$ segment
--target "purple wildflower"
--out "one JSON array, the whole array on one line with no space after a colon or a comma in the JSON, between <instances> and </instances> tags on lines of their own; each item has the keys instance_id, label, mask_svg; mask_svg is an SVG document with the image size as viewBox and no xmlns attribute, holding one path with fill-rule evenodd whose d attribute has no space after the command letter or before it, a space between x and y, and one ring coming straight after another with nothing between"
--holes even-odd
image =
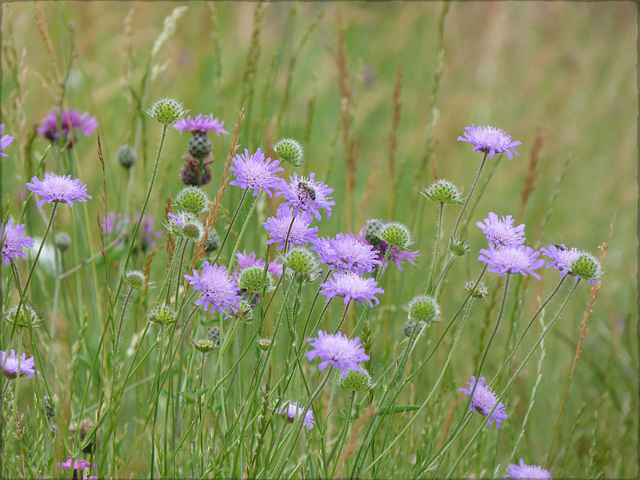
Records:
<instances>
[{"instance_id":1,"label":"purple wildflower","mask_svg":"<svg viewBox=\"0 0 640 480\"><path fill-rule=\"evenodd\" d=\"M276 213L276 217L270 217L262 224L269 233L269 238L266 242L267 245L278 243L277 250L283 250L286 241L289 246L313 242L317 238L318 227L309 228L309 224L311 220L301 216L293 216L293 211L282 204Z\"/></svg>"},{"instance_id":2,"label":"purple wildflower","mask_svg":"<svg viewBox=\"0 0 640 480\"><path fill-rule=\"evenodd\" d=\"M44 173L44 180L40 181L37 177L33 177L30 183L25 184L29 190L43 198L36 204L39 207L45 203L64 202L72 208L74 201L86 202L86 198L91 199L92 197L86 193L87 186L78 179L72 180L70 175L57 175L53 173Z\"/></svg>"},{"instance_id":3,"label":"purple wildflower","mask_svg":"<svg viewBox=\"0 0 640 480\"><path fill-rule=\"evenodd\" d=\"M285 180L281 180L280 190L276 195L282 195L286 201L283 205L288 205L294 208L294 212L296 215L302 210L310 220L314 216L319 222L321 219L320 209L324 209L327 213L327 218L331 217L331 206L336 204L329 195L333 192L333 189L322 182L315 182L315 173L310 173L309 178L303 177L299 177L295 171L288 184Z\"/></svg>"},{"instance_id":4,"label":"purple wildflower","mask_svg":"<svg viewBox=\"0 0 640 480\"><path fill-rule=\"evenodd\" d=\"M34 369L34 357L27 358L24 352L20 358L15 355L15 352L12 348L8 356L5 351L0 350L0 366L3 370L3 373L7 378L14 379L19 375L21 377L25 376L29 379L33 378L36 374L41 374Z\"/></svg>"},{"instance_id":5,"label":"purple wildflower","mask_svg":"<svg viewBox=\"0 0 640 480\"><path fill-rule=\"evenodd\" d=\"M414 259L420 255L418 251L401 250L394 246L392 246L388 257L389 261L383 267L383 273L387 266L392 261L398 270L402 270L402 264L405 260L414 265L416 265ZM369 243L366 239L366 235L365 231L367 227L363 227L359 233L359 239L363 242L368 243L376 249L378 262L381 262L385 255L389 247L388 243L378 239L373 243ZM381 224L386 226L386 221Z\"/></svg>"},{"instance_id":6,"label":"purple wildflower","mask_svg":"<svg viewBox=\"0 0 640 480\"><path fill-rule=\"evenodd\" d=\"M363 301L367 301L371 309L374 306L373 301L376 305L380 302L375 296L376 293L383 294L384 290L378 287L375 278L364 278L353 272L347 271L335 273L331 279L321 285L320 293L327 296L327 301L330 301L334 296L344 297L344 303L347 304L352 300L356 300L362 305Z\"/></svg>"},{"instance_id":7,"label":"purple wildflower","mask_svg":"<svg viewBox=\"0 0 640 480\"><path fill-rule=\"evenodd\" d=\"M184 274L184 278L188 280L190 284L194 286L194 290L201 290L201 298L195 301L195 305L203 305L204 310L213 312L217 309L221 314L225 314L224 309L230 309L233 313L237 312L239 302L243 300L238 293L239 291L233 278L229 278L227 271L223 266L211 265L207 260L202 266L202 275L200 276L196 270L193 270L193 276Z\"/></svg>"},{"instance_id":8,"label":"purple wildflower","mask_svg":"<svg viewBox=\"0 0 640 480\"><path fill-rule=\"evenodd\" d=\"M518 227L513 227L514 220L512 219L511 215L503 216L501 220L494 212L490 212L487 219L483 219L485 223L479 222L476 224L483 232L486 236L489 243L497 247L506 247L519 245L523 244L525 240L524 233L525 225L521 223Z\"/></svg>"},{"instance_id":9,"label":"purple wildflower","mask_svg":"<svg viewBox=\"0 0 640 480\"><path fill-rule=\"evenodd\" d=\"M62 128L62 135L65 139L70 132L81 131L87 138L97 127L97 121L95 116L90 117L88 113L81 114L75 110L63 110L60 120L59 107L53 107L44 118L41 126L37 127L37 130L40 135L52 141L60 137L59 126Z\"/></svg>"},{"instance_id":10,"label":"purple wildflower","mask_svg":"<svg viewBox=\"0 0 640 480\"><path fill-rule=\"evenodd\" d=\"M73 467L72 466L72 458L69 456L68 460L63 463L57 463L58 466L67 469L73 468L74 471L73 474L73 480L83 480L83 476L82 469L87 468L96 468L95 463L93 466L88 462L84 460L77 460L73 461ZM93 476L88 476L88 480L97 479L97 477Z\"/></svg>"},{"instance_id":11,"label":"purple wildflower","mask_svg":"<svg viewBox=\"0 0 640 480\"><path fill-rule=\"evenodd\" d=\"M344 333L328 334L320 329L317 338L309 338L307 341L313 349L306 354L308 360L311 361L319 356L322 361L319 365L319 371L323 370L330 365L342 370L343 378L347 378L349 370L356 370L364 374L363 370L357 363L371 359L365 352L360 342L359 336L350 340Z\"/></svg>"},{"instance_id":12,"label":"purple wildflower","mask_svg":"<svg viewBox=\"0 0 640 480\"><path fill-rule=\"evenodd\" d=\"M158 238L163 236L163 232L159 231L154 231L154 221L152 217L148 215L144 215L140 226L139 233L140 237L142 241L142 250L144 251L155 248L156 244L153 238ZM140 217L140 212L137 212L135 216L136 223Z\"/></svg>"},{"instance_id":13,"label":"purple wildflower","mask_svg":"<svg viewBox=\"0 0 640 480\"><path fill-rule=\"evenodd\" d=\"M256 258L256 253L252 252L248 255L244 252L237 252L236 257L238 264L238 266L242 269L254 266L265 267L265 260ZM283 265L274 259L270 261L268 268L268 272L277 277L281 277L283 272Z\"/></svg>"},{"instance_id":14,"label":"purple wildflower","mask_svg":"<svg viewBox=\"0 0 640 480\"><path fill-rule=\"evenodd\" d=\"M274 410L275 412L290 423L294 422L296 418L300 417L305 412L305 406L294 401L289 401L283 402L281 406L279 399L276 399ZM303 421L303 426L306 426L310 430L314 428L314 419L312 410L308 408Z\"/></svg>"},{"instance_id":15,"label":"purple wildflower","mask_svg":"<svg viewBox=\"0 0 640 480\"><path fill-rule=\"evenodd\" d=\"M244 155L238 153L235 157L231 169L234 173L236 179L229 183L244 189L253 188L253 196L258 196L258 190L263 190L269 197L273 197L271 189L277 189L282 181L275 173L284 171L283 167L279 167L279 161L273 161L269 158L266 159L260 148L252 155L249 155L249 151L245 149Z\"/></svg>"},{"instance_id":16,"label":"purple wildflower","mask_svg":"<svg viewBox=\"0 0 640 480\"><path fill-rule=\"evenodd\" d=\"M519 245L497 249L490 243L489 250L485 249L480 250L480 255L478 259L488 264L489 266L488 270L496 272L501 276L507 273L521 274L525 276L530 274L540 281L540 276L533 271L541 267L545 264L544 259L538 259L540 252L534 250L530 247Z\"/></svg>"},{"instance_id":17,"label":"purple wildflower","mask_svg":"<svg viewBox=\"0 0 640 480\"><path fill-rule=\"evenodd\" d=\"M4 149L10 145L13 141L14 137L7 135L2 136L5 127L4 124L0 124L0 157L4 157L8 156L8 155L4 153Z\"/></svg>"},{"instance_id":18,"label":"purple wildflower","mask_svg":"<svg viewBox=\"0 0 640 480\"><path fill-rule=\"evenodd\" d=\"M479 125L477 128L473 123L471 127L465 127L466 131L463 136L459 136L456 140L472 143L474 147L473 151L481 151L489 154L490 159L497 153L500 154L506 152L512 161L514 152L519 157L519 153L515 149L516 146L521 145L520 141L511 142L511 136L501 129L489 126L485 126Z\"/></svg>"},{"instance_id":19,"label":"purple wildflower","mask_svg":"<svg viewBox=\"0 0 640 480\"><path fill-rule=\"evenodd\" d=\"M34 240L24 234L24 224L13 224L13 221L10 217L6 224L7 225L0 224L0 237L2 244L1 254L4 261L5 265L9 265L11 259L19 257L26 258L26 253L22 252L24 248L31 248L34 244Z\"/></svg>"},{"instance_id":20,"label":"purple wildflower","mask_svg":"<svg viewBox=\"0 0 640 480\"><path fill-rule=\"evenodd\" d=\"M575 248L567 249L564 244L559 245L551 245L547 248L541 248L540 252L552 260L546 264L547 268L553 267L557 270L561 270L561 277L565 277L567 274L572 273L570 267L573 261L580 256L580 251Z\"/></svg>"},{"instance_id":21,"label":"purple wildflower","mask_svg":"<svg viewBox=\"0 0 640 480\"><path fill-rule=\"evenodd\" d=\"M173 127L181 132L186 131L191 131L189 132L197 131L201 132L214 131L219 136L221 133L226 135L228 132L224 130L224 121L220 121L218 118L214 118L212 113L208 116L199 114L193 118L190 116L181 119L174 123Z\"/></svg>"},{"instance_id":22,"label":"purple wildflower","mask_svg":"<svg viewBox=\"0 0 640 480\"><path fill-rule=\"evenodd\" d=\"M476 411L486 417L495 408L497 401L497 396L490 388L485 386L485 377L480 377L474 392L474 386L476 383L476 377L471 375L471 382L468 382L469 388L467 389L462 388L458 390L469 396L473 394L469 407L472 411ZM509 418L505 411L506 408L501 401L490 416L488 423L489 427L495 420L497 430L500 429L502 420Z\"/></svg>"},{"instance_id":23,"label":"purple wildflower","mask_svg":"<svg viewBox=\"0 0 640 480\"><path fill-rule=\"evenodd\" d=\"M339 232L334 239L330 238L319 238L310 249L318 253L321 262L331 266L339 271L349 270L361 274L372 271L374 267L382 263L378 258L378 253L373 246L360 239L353 234L347 235Z\"/></svg>"},{"instance_id":24,"label":"purple wildflower","mask_svg":"<svg viewBox=\"0 0 640 480\"><path fill-rule=\"evenodd\" d=\"M103 216L101 227L102 234L108 234L113 233L117 235L126 230L130 222L130 218L128 216L126 217L121 213L109 212L107 215Z\"/></svg>"},{"instance_id":25,"label":"purple wildflower","mask_svg":"<svg viewBox=\"0 0 640 480\"><path fill-rule=\"evenodd\" d=\"M526 465L522 459L519 461L519 466L514 464L509 464L509 469L505 478L528 479L533 479L542 478L551 479L551 473L547 470L539 466L531 465Z\"/></svg>"}]
</instances>

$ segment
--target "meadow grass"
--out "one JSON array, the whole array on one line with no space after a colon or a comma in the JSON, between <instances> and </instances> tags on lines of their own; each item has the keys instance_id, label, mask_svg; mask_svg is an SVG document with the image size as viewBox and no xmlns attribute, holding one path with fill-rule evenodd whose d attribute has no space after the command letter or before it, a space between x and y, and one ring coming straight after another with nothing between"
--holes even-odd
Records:
<instances>
[{"instance_id":1,"label":"meadow grass","mask_svg":"<svg viewBox=\"0 0 640 480\"><path fill-rule=\"evenodd\" d=\"M458 3L49 2L2 4L2 124L14 139L1 156L2 222L22 223L35 244L2 268L1 350L28 354L40 374L33 378L0 376L1 477L26 477L389 478L504 477L519 460L548 469L554 478L630 478L638 475L637 235L637 169L636 6L631 3ZM195 306L200 295L183 276L203 271L204 259L233 271L242 251L273 262L281 258L262 223L275 216L282 199L232 185L234 155L259 149L285 169L278 176L311 175L333 189L331 217L312 222L320 238L359 232L370 218L402 223L410 230L417 259L364 274L378 281L377 306L318 294L329 270L325 264L319 275L274 277L273 291L263 286L250 321ZM229 134L211 134L211 181L203 186L212 204L198 218L207 233L194 242L164 228L183 184L180 172L191 135L160 123L145 111L165 96L182 103L192 116L213 113ZM487 271L478 257L488 240L476 224L491 212L525 225L526 245L536 249L562 243L604 259L602 277L594 286L569 274L562 283L558 270L539 268L540 278ZM370 360L361 363L372 375L372 389L354 392L342 389L340 371L307 359L308 341L321 330L359 337ZM485 155L456 140L470 124L502 127L519 145L513 161L505 153L487 158L468 206L432 202L422 194L436 179L450 179L467 197ZM81 179L92 198L85 203L35 205L41 199L24 185L48 171ZM55 105L96 116L98 129L67 144L37 134L43 118ZM463 393L472 375L485 377L508 414L500 429L469 409L470 396ZM406 304L426 292L437 298L439 321L409 332ZM302 144L306 160L299 167L283 161L273 148L277 140L291 137ZM314 428L281 418L277 399L300 403L299 417L314 416ZM13 325L11 309L30 306L40 316L41 325ZM160 233L144 246L135 214L143 210ZM470 299L463 282L481 278L489 290L486 299ZM101 229L109 212L133 218L123 231ZM452 232L470 245L470 252L454 259L447 246ZM96 466L75 473L58 465L70 457ZM118 161L121 145L130 145L137 159L130 169ZM225 245L207 254L203 247L212 228ZM157 323L165 305L177 311L177 322ZM130 270L142 271L142 288L131 288ZM57 247L62 232L72 240L65 251Z\"/></svg>"}]
</instances>

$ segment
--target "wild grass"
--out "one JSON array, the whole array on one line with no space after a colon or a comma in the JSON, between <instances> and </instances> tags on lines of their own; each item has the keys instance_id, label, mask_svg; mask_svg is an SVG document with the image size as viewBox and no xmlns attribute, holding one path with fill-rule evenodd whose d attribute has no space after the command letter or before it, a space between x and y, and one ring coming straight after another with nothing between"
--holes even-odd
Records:
<instances>
[{"instance_id":1,"label":"wild grass","mask_svg":"<svg viewBox=\"0 0 640 480\"><path fill-rule=\"evenodd\" d=\"M191 2L38 2L2 4L2 124L15 139L2 156L0 217L22 223L36 243L28 258L2 268L2 311L25 303L43 319L38 329L1 324L0 350L15 349L35 357L38 378L2 379L0 476L34 478L73 476L57 465L71 456L97 465L90 472L100 478L185 477L230 478L386 478L503 477L518 460L548 468L554 478L632 478L638 474L637 236L637 170L636 7L633 3ZM334 189L332 218L313 223L322 237L358 231L372 218L404 223L411 230L418 263L377 272L382 293L375 308L317 295L323 276L304 286L285 277L254 308L254 321L247 323L194 308L198 296L184 279L206 259L233 269L234 251L255 252L258 258L278 259L262 223L275 214L281 198L253 197L230 183L234 154L259 149L275 160L274 142L288 136L302 142L307 160L298 169L284 162L283 178L311 173ZM487 240L477 226L491 211L526 225L527 244L536 248L565 243L603 258L603 279L594 286L568 278L558 289L559 271L540 269L542 279L483 272L489 294L486 300L469 299L463 282L478 280L485 265L477 259ZM199 242L183 242L161 228L182 185L179 171L190 137L169 127L161 147L162 126L143 111L162 96L178 99L193 115L214 113L230 135L212 136L212 180L204 187L213 204L201 217L207 235ZM436 179L449 179L468 195L484 155L457 139L471 123L504 128L520 145L518 158L488 158L456 233L471 245L471 252L452 261L447 244L463 207L433 203L419 193ZM338 327L349 336L360 336L369 354L374 389L354 393L343 390L335 371L321 371L304 357L307 339L321 329L333 332ZM47 228L52 205L38 206L24 184L51 171L82 179L93 199L69 208L61 203L34 268L35 255ZM66 147L38 136L35 128L54 105L96 115L99 131ZM469 397L458 390L481 371L510 415L499 430L468 408ZM146 203L146 212L162 235L144 252L132 241L134 224L125 232L102 233L100 225L110 211L133 217ZM438 297L441 321L405 337L406 303L429 289ZM316 423L312 431L273 413L274 398L293 399L312 410ZM178 323L161 327L146 320L151 309L167 299L180 313ZM219 347L204 355L192 345L219 327ZM128 143L137 154L130 171L118 164L118 149ZM141 289L131 290L122 279L131 268L145 273ZM212 230L227 241L221 250L207 254L203 247ZM71 247L62 253L53 243L60 232L70 234ZM257 347L258 339L274 337L267 351Z\"/></svg>"}]
</instances>

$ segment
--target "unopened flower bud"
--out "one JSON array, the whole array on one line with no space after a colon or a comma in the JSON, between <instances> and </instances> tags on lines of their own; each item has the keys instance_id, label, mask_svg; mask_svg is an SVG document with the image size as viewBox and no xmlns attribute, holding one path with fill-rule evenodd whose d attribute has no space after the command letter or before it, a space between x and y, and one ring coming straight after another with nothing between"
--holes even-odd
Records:
<instances>
[{"instance_id":1,"label":"unopened flower bud","mask_svg":"<svg viewBox=\"0 0 640 480\"><path fill-rule=\"evenodd\" d=\"M409 320L422 321L426 323L437 322L439 314L439 307L436 301L433 297L425 295L415 296L407 305L406 309L409 313Z\"/></svg>"},{"instance_id":2,"label":"unopened flower bud","mask_svg":"<svg viewBox=\"0 0 640 480\"><path fill-rule=\"evenodd\" d=\"M364 374L356 370L349 370L347 378L342 379L341 383L341 387L346 390L353 391L364 391L372 389L372 379L370 374L365 370L363 370Z\"/></svg>"},{"instance_id":3,"label":"unopened flower bud","mask_svg":"<svg viewBox=\"0 0 640 480\"><path fill-rule=\"evenodd\" d=\"M380 237L383 229L383 225L381 221L376 219L367 220L364 230L364 235L365 239L369 244L376 245L382 241Z\"/></svg>"},{"instance_id":4,"label":"unopened flower bud","mask_svg":"<svg viewBox=\"0 0 640 480\"><path fill-rule=\"evenodd\" d=\"M261 293L264 291L270 291L274 289L273 282L273 278L271 274L264 271L264 268L260 266L253 266L243 269L238 279L237 286L242 289L252 293Z\"/></svg>"},{"instance_id":5,"label":"unopened flower bud","mask_svg":"<svg viewBox=\"0 0 640 480\"><path fill-rule=\"evenodd\" d=\"M448 246L450 251L457 256L462 256L466 254L471 250L471 246L465 241L460 240L454 237L450 237Z\"/></svg>"},{"instance_id":6,"label":"unopened flower bud","mask_svg":"<svg viewBox=\"0 0 640 480\"><path fill-rule=\"evenodd\" d=\"M400 223L389 223L383 227L380 236L381 239L390 245L403 249L410 245L412 243L411 238L411 234L408 228L404 225Z\"/></svg>"},{"instance_id":7,"label":"unopened flower bud","mask_svg":"<svg viewBox=\"0 0 640 480\"><path fill-rule=\"evenodd\" d=\"M143 272L138 270L133 270L135 271L130 271L125 274L124 280L131 288L135 289L139 289L143 285L145 278Z\"/></svg>"},{"instance_id":8,"label":"unopened flower bud","mask_svg":"<svg viewBox=\"0 0 640 480\"><path fill-rule=\"evenodd\" d=\"M304 160L304 156L303 149L300 143L293 139L289 138L278 140L274 146L274 151L278 154L280 158L290 163L295 166L299 166L303 164Z\"/></svg>"},{"instance_id":9,"label":"unopened flower bud","mask_svg":"<svg viewBox=\"0 0 640 480\"><path fill-rule=\"evenodd\" d=\"M66 251L71 245L71 239L69 235L65 232L60 232L55 236L54 243L57 248L62 252Z\"/></svg>"},{"instance_id":10,"label":"unopened flower bud","mask_svg":"<svg viewBox=\"0 0 640 480\"><path fill-rule=\"evenodd\" d=\"M125 144L120 147L118 151L118 161L124 168L129 169L133 166L136 160L136 156L134 151L130 146Z\"/></svg>"},{"instance_id":11,"label":"unopened flower bud","mask_svg":"<svg viewBox=\"0 0 640 480\"><path fill-rule=\"evenodd\" d=\"M447 180L441 179L431 184L428 188L423 189L422 194L429 199L435 202L446 203L459 204L463 203L459 189L451 182Z\"/></svg>"}]
</instances>

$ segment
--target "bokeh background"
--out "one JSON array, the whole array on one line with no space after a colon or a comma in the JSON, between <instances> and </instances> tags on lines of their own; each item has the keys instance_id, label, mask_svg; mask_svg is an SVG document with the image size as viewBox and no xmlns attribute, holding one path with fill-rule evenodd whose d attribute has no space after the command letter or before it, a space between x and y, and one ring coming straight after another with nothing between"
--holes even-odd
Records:
<instances>
[{"instance_id":1,"label":"bokeh background","mask_svg":"<svg viewBox=\"0 0 640 480\"><path fill-rule=\"evenodd\" d=\"M488 124L505 129L520 145L518 158L500 160L473 214L466 234L474 249L452 278L441 303L445 314L453 314L446 302L459 298L458 283L477 273L477 252L485 240L474 224L492 211L526 224L530 245L562 243L599 254L615 214L616 220L604 268L603 283L568 396L558 449L564 453L559 476L585 477L603 470L607 476L632 477L637 474L638 384L637 327L637 113L637 6L630 2L453 2L444 16L442 2L274 2L44 2L40 17L33 2L2 5L2 121L17 139L2 162L2 202L12 213L18 212L24 186L47 142L32 135L37 124L58 100L55 70L64 71L71 60L65 105L97 116L112 205L126 186L126 177L115 156L120 145L129 142L138 117L127 84L138 85L167 16L178 6L188 7L153 59L157 71L151 76L144 106L165 95L182 101L192 114L214 112L231 132L241 107L246 108L240 148L269 150L276 139L289 135L301 141L308 155L304 168L333 187L336 206L331 220L322 224L322 235L351 230L357 233L367 218L390 218L414 228L415 247L425 255L422 263L386 278L389 298L378 318L377 335L401 336L403 291L421 290L427 275L435 232L436 209L418 191L436 178L447 178L468 192L482 157L466 143L455 141L468 124ZM544 379L521 447L531 461L546 454L576 348L580 322L590 293L584 285L548 340ZM160 222L166 197L182 185L177 174L187 139L175 133L169 136L151 213ZM82 178L96 194L103 182L95 135L78 143ZM141 162L136 171L136 197L142 202L159 127L149 120L145 137L139 140ZM216 191L230 137L214 139L212 197ZM558 277L546 270L529 301L553 289ZM526 397L536 376L532 373L514 388ZM255 227L274 211L274 203L260 205ZM461 359L452 369L466 378L471 361ZM533 171L537 175L530 195L523 205L523 191ZM223 204L232 211L240 195L231 189ZM48 49L37 25L44 18L52 46ZM394 128L394 92L399 84L400 111ZM594 435L597 439L594 470L587 470ZM258 249L265 239L256 233L246 247ZM98 217L98 202L88 207L89 219ZM455 215L451 212L445 221L450 231ZM473 335L465 340L473 348Z\"/></svg>"}]
</instances>

